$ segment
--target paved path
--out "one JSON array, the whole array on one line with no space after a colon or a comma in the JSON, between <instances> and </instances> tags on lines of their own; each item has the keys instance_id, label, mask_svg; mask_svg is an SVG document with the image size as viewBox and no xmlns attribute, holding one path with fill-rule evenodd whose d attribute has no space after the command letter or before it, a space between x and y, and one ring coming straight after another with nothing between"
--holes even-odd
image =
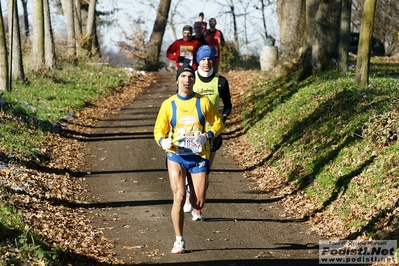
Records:
<instances>
[{"instance_id":1,"label":"paved path","mask_svg":"<svg viewBox=\"0 0 399 266\"><path fill-rule=\"evenodd\" d=\"M129 265L149 265L153 264L168 265L318 265L318 236L306 234L307 226L299 221L280 218L278 206L267 195L254 193L250 188L255 185L244 178L242 172L232 158L223 150L219 151L210 178L210 183L203 222L192 222L190 214L186 214L184 234L187 242L187 254L175 255L170 253L175 238L170 215L172 195L165 166L165 152L155 144L152 132L155 119L161 102L176 91L176 84L172 73L159 73L159 77L154 84L130 104L114 111L111 115L99 122L89 138L86 168L91 174L86 176L93 202L89 207L93 208L93 225L96 229L104 231L104 237L115 244L115 253Z\"/></svg>"}]
</instances>

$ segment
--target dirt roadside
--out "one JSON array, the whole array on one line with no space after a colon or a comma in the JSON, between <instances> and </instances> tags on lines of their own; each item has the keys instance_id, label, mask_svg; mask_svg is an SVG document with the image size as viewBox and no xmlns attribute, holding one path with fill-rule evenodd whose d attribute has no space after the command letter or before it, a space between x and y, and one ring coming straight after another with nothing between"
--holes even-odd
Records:
<instances>
[{"instance_id":1,"label":"dirt roadside","mask_svg":"<svg viewBox=\"0 0 399 266\"><path fill-rule=\"evenodd\" d=\"M224 141L224 147L218 154L211 174L206 206L204 213L205 222L192 222L190 213L185 215L185 236L187 243L187 255L174 255L170 253L175 238L170 217L171 200L172 196L165 166L165 152L156 145L152 133L154 122L161 102L176 91L174 75L170 73L159 73L150 87L129 104L114 111L95 126L87 139L87 149L85 171L89 173L85 178L92 203L88 203L85 207L89 209L93 228L103 231L105 240L112 243L117 257L124 261L126 265L150 265L154 264L167 265L318 265L318 236L308 233L307 225L295 219L282 218L281 211L275 201L266 194L255 193L252 188L256 185L243 176L243 172L232 158L227 148L233 139Z\"/></svg>"}]
</instances>

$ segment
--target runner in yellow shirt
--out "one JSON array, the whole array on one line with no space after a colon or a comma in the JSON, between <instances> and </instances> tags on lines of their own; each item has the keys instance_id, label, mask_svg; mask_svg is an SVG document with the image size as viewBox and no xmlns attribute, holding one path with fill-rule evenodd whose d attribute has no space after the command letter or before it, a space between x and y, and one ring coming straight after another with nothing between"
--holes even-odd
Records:
<instances>
[{"instance_id":1,"label":"runner in yellow shirt","mask_svg":"<svg viewBox=\"0 0 399 266\"><path fill-rule=\"evenodd\" d=\"M206 195L206 188L208 181L208 174L210 170L210 144L209 140L218 135L224 130L224 125L216 108L208 98L193 91L193 86L195 82L195 71L191 66L185 63L178 69L176 77L178 88L178 93L170 97L163 102L159 111L154 128L154 137L157 143L167 152L166 157L166 161L170 183L173 194L173 203L171 213L172 221L176 237L173 247L172 253L179 254L184 253L186 244L183 236L184 220L183 206L186 198L186 175L189 180L191 194L190 195L190 201L193 207L200 210L204 207ZM209 130L205 130L207 121L210 125Z\"/></svg>"}]
</instances>

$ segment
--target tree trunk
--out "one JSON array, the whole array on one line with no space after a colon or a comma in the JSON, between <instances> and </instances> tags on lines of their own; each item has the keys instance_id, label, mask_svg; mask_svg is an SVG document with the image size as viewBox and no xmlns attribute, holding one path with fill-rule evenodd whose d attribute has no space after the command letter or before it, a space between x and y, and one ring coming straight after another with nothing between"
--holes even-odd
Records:
<instances>
[{"instance_id":1,"label":"tree trunk","mask_svg":"<svg viewBox=\"0 0 399 266\"><path fill-rule=\"evenodd\" d=\"M8 6L9 14L8 19L9 23L8 24L10 40L10 47L9 52L10 54L9 59L10 57L11 71L10 76L16 79L21 80L25 79L24 67L23 69L22 53L19 22L18 9L17 0L8 0Z\"/></svg>"},{"instance_id":2,"label":"tree trunk","mask_svg":"<svg viewBox=\"0 0 399 266\"><path fill-rule=\"evenodd\" d=\"M101 57L100 44L98 38L96 23L96 19L94 22L93 33L91 45L91 55L94 56Z\"/></svg>"},{"instance_id":3,"label":"tree trunk","mask_svg":"<svg viewBox=\"0 0 399 266\"><path fill-rule=\"evenodd\" d=\"M319 73L327 69L332 66L332 59L337 59L337 51L339 31L341 5L340 0L318 0L313 2L313 4L318 4L315 23L314 24L314 31L311 31L312 47L312 56L311 60L312 64L312 73ZM309 19L315 15L308 13Z\"/></svg>"},{"instance_id":4,"label":"tree trunk","mask_svg":"<svg viewBox=\"0 0 399 266\"><path fill-rule=\"evenodd\" d=\"M280 27L281 44L280 48L281 52L280 60L283 62L297 62L302 72L299 77L305 78L309 75L323 71L332 66L332 58L337 58L337 52L339 25L340 0L282 0L278 2L278 12Z\"/></svg>"},{"instance_id":5,"label":"tree trunk","mask_svg":"<svg viewBox=\"0 0 399 266\"><path fill-rule=\"evenodd\" d=\"M299 55L300 49L303 43L303 36L305 32L305 26L306 18L305 14L306 8L306 4L305 0L281 0L277 1L277 8L280 31L280 52L279 59L282 63L293 59L297 59Z\"/></svg>"},{"instance_id":6,"label":"tree trunk","mask_svg":"<svg viewBox=\"0 0 399 266\"><path fill-rule=\"evenodd\" d=\"M162 0L159 4L157 12L157 16L154 25L152 33L149 42L147 46L146 57L146 70L151 71L155 71L159 69L159 59L161 48L162 41L165 30L167 23L169 11L171 0Z\"/></svg>"},{"instance_id":7,"label":"tree trunk","mask_svg":"<svg viewBox=\"0 0 399 266\"><path fill-rule=\"evenodd\" d=\"M82 26L81 7L81 1L79 0L75 0L73 8L74 8L74 16L75 22L74 20L75 31L75 35L78 40L81 38L82 38Z\"/></svg>"},{"instance_id":8,"label":"tree trunk","mask_svg":"<svg viewBox=\"0 0 399 266\"><path fill-rule=\"evenodd\" d=\"M357 56L356 71L355 81L356 85L360 88L367 86L369 79L368 73L369 69L371 43L373 34L374 24L374 19L377 0L365 0L364 5L360 30L359 44Z\"/></svg>"},{"instance_id":9,"label":"tree trunk","mask_svg":"<svg viewBox=\"0 0 399 266\"><path fill-rule=\"evenodd\" d=\"M341 73L346 73L348 69L348 52L350 44L350 30L351 14L351 10L352 0L341 0L341 6L340 29L339 35L338 54L338 68Z\"/></svg>"},{"instance_id":10,"label":"tree trunk","mask_svg":"<svg viewBox=\"0 0 399 266\"><path fill-rule=\"evenodd\" d=\"M260 0L261 5L262 19L264 31L265 38L269 37L268 36L267 28L266 23L265 11L265 7L264 0Z\"/></svg>"},{"instance_id":11,"label":"tree trunk","mask_svg":"<svg viewBox=\"0 0 399 266\"><path fill-rule=\"evenodd\" d=\"M32 4L33 10L32 9L33 25L33 30L32 53L32 59L33 65L36 70L40 69L44 64L44 25L43 4L43 0L33 0Z\"/></svg>"},{"instance_id":12,"label":"tree trunk","mask_svg":"<svg viewBox=\"0 0 399 266\"><path fill-rule=\"evenodd\" d=\"M81 24L82 36L85 36L86 34L87 25L88 17L88 13L89 5L87 4L83 5L81 5L80 10L80 18Z\"/></svg>"},{"instance_id":13,"label":"tree trunk","mask_svg":"<svg viewBox=\"0 0 399 266\"><path fill-rule=\"evenodd\" d=\"M76 52L78 57L79 57L84 54L85 54L84 43L84 39L82 25L81 2L80 0L74 0L73 7L74 13L74 17L75 37L77 50Z\"/></svg>"},{"instance_id":14,"label":"tree trunk","mask_svg":"<svg viewBox=\"0 0 399 266\"><path fill-rule=\"evenodd\" d=\"M233 0L230 0L230 11L232 18L233 22L234 36L234 42L237 50L239 51L239 44L238 35L237 24L235 11L234 4Z\"/></svg>"},{"instance_id":15,"label":"tree trunk","mask_svg":"<svg viewBox=\"0 0 399 266\"><path fill-rule=\"evenodd\" d=\"M50 10L49 5L49 0L43 0L44 16L44 21L45 43L45 65L50 69L54 69L56 66L56 61L55 48L52 29L51 22Z\"/></svg>"},{"instance_id":16,"label":"tree trunk","mask_svg":"<svg viewBox=\"0 0 399 266\"><path fill-rule=\"evenodd\" d=\"M62 6L66 22L67 28L67 53L69 57L76 57L76 44L75 35L74 18L73 5L71 0L62 0Z\"/></svg>"},{"instance_id":17,"label":"tree trunk","mask_svg":"<svg viewBox=\"0 0 399 266\"><path fill-rule=\"evenodd\" d=\"M24 31L24 34L27 38L29 35L29 23L28 14L27 1L29 0L21 0L21 3L23 10Z\"/></svg>"},{"instance_id":18,"label":"tree trunk","mask_svg":"<svg viewBox=\"0 0 399 266\"><path fill-rule=\"evenodd\" d=\"M86 29L86 34L85 38L88 42L88 52L90 52L91 54L92 45L94 42L95 41L94 36L94 29L96 14L96 0L90 0L88 14Z\"/></svg>"},{"instance_id":19,"label":"tree trunk","mask_svg":"<svg viewBox=\"0 0 399 266\"><path fill-rule=\"evenodd\" d=\"M3 14L1 6L1 2L0 4L0 91L4 91L8 89L9 84L8 71L7 48L5 31L4 29Z\"/></svg>"}]
</instances>

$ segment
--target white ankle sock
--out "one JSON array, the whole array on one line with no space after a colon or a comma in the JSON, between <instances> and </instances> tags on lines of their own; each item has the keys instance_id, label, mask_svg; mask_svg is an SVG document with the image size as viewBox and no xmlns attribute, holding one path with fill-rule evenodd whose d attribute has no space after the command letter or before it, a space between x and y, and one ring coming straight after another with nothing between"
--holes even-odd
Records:
<instances>
[{"instance_id":1,"label":"white ankle sock","mask_svg":"<svg viewBox=\"0 0 399 266\"><path fill-rule=\"evenodd\" d=\"M184 237L182 236L176 236L176 241L179 241L180 242L184 240Z\"/></svg>"}]
</instances>

